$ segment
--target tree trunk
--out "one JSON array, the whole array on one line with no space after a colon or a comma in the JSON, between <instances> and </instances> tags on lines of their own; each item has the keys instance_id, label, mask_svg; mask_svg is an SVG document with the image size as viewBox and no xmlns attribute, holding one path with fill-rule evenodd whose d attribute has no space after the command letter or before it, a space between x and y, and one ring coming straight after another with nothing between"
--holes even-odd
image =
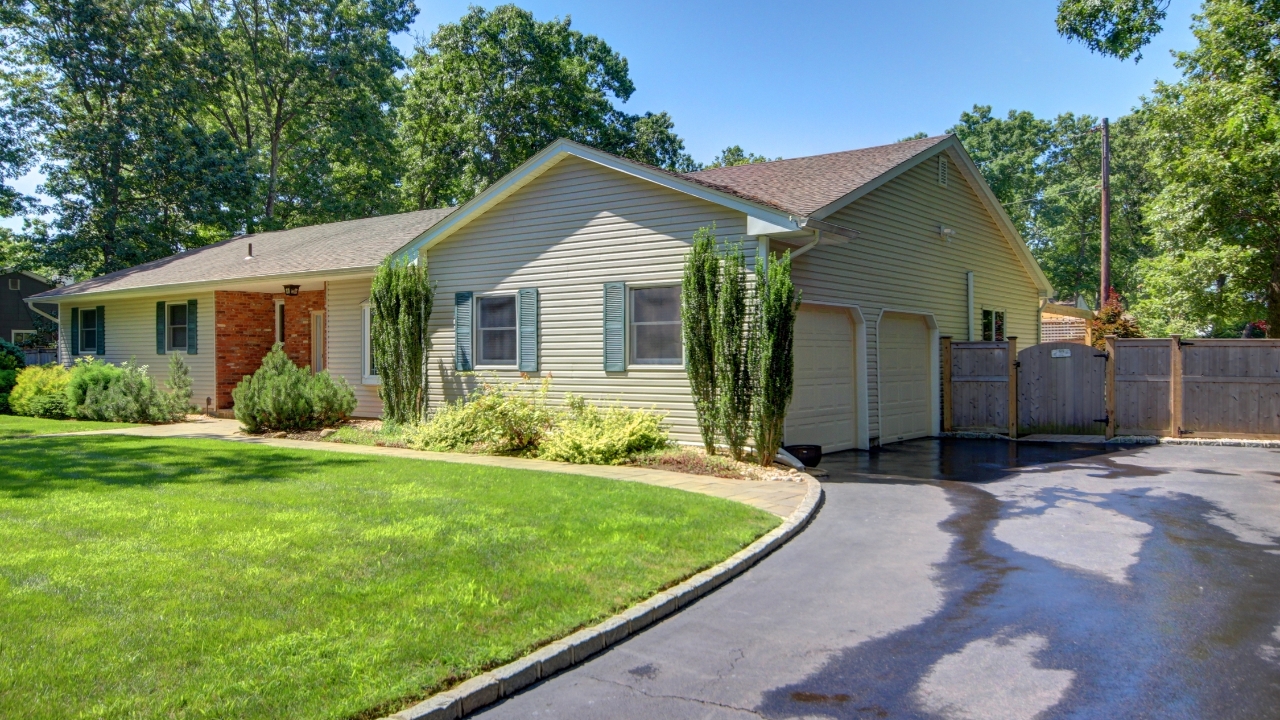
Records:
<instances>
[{"instance_id":1,"label":"tree trunk","mask_svg":"<svg viewBox=\"0 0 1280 720\"><path fill-rule=\"evenodd\" d=\"M1270 277L1268 285L1267 298L1267 338L1280 339L1280 239L1277 239L1273 252Z\"/></svg>"}]
</instances>

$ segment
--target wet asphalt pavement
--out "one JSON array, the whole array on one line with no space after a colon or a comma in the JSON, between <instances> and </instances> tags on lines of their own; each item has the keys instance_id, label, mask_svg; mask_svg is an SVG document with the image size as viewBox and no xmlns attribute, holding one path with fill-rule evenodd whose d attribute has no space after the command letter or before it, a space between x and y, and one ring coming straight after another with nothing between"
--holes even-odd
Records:
<instances>
[{"instance_id":1,"label":"wet asphalt pavement","mask_svg":"<svg viewBox=\"0 0 1280 720\"><path fill-rule=\"evenodd\" d=\"M881 453L844 453L824 458L826 502L807 530L737 580L634 638L481 714L484 718L957 718L1027 720L1031 718L1280 718L1280 449L1158 446L1101 454L1097 445L1063 446L987 441L922 440L891 446Z\"/></svg>"}]
</instances>

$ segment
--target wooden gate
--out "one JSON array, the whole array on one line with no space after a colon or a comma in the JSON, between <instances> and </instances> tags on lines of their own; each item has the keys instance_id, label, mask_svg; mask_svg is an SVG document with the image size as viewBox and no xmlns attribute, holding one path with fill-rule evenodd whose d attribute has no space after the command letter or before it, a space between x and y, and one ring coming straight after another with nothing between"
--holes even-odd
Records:
<instances>
[{"instance_id":1,"label":"wooden gate","mask_svg":"<svg viewBox=\"0 0 1280 720\"><path fill-rule=\"evenodd\" d=\"M1016 337L1005 341L953 342L945 336L942 340L943 370L943 418L944 432L956 431L1017 433L1011 419L1017 418L1016 391L1010 394L1010 389L1016 386Z\"/></svg>"},{"instance_id":2,"label":"wooden gate","mask_svg":"<svg viewBox=\"0 0 1280 720\"><path fill-rule=\"evenodd\" d=\"M1084 434L1102 434L1106 431L1107 413L1106 395L1107 357L1105 353L1077 342L1054 342L1034 345L1018 352L1017 397L1019 433Z\"/></svg>"}]
</instances>

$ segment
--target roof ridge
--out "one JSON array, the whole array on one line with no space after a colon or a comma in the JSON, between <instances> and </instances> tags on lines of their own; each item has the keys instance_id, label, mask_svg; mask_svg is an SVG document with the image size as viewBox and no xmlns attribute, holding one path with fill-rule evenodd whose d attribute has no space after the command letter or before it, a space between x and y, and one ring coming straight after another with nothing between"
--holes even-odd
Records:
<instances>
[{"instance_id":1,"label":"roof ridge","mask_svg":"<svg viewBox=\"0 0 1280 720\"><path fill-rule=\"evenodd\" d=\"M801 156L737 165L709 168L682 174L685 178L703 173L746 167L758 168L764 166L847 154L864 152L901 145L916 143L929 147L950 137L952 133L945 134L858 148ZM930 142L926 146L926 140Z\"/></svg>"}]
</instances>

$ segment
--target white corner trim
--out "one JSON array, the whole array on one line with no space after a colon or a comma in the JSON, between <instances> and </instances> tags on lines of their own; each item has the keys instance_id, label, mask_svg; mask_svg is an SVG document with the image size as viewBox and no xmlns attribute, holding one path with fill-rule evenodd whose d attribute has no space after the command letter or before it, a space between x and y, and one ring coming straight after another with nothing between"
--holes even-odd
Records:
<instances>
[{"instance_id":1,"label":"white corner trim","mask_svg":"<svg viewBox=\"0 0 1280 720\"><path fill-rule=\"evenodd\" d=\"M400 256L426 250L439 243L471 222L493 206L532 181L567 157L573 156L658 185L741 212L778 228L772 232L792 231L799 228L795 219L785 212L747 201L671 174L570 141L562 139L552 143L431 228L393 253Z\"/></svg>"},{"instance_id":2,"label":"white corner trim","mask_svg":"<svg viewBox=\"0 0 1280 720\"><path fill-rule=\"evenodd\" d=\"M877 368L881 367L879 355L881 336L881 325L886 313L890 313L923 316L930 330L929 351L932 359L929 368L931 435L938 436L941 431L941 400L940 339L938 324L933 313L921 310L883 307L877 317L876 322L877 347ZM880 402L877 402L877 425L883 435L883 419ZM877 371L877 399L882 398L881 372Z\"/></svg>"}]
</instances>

